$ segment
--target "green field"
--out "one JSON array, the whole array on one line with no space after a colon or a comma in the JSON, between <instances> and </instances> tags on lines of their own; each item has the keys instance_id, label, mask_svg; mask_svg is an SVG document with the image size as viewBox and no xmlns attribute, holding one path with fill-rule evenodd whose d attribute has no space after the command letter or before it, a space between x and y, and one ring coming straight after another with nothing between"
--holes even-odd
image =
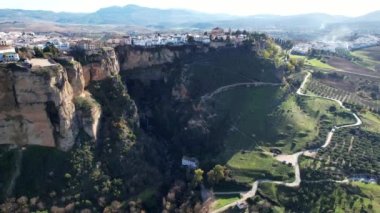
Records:
<instances>
[{"instance_id":1,"label":"green field","mask_svg":"<svg viewBox=\"0 0 380 213\"><path fill-rule=\"evenodd\" d=\"M285 89L277 87L259 87L257 88L237 88L220 94L216 96L214 101L215 109L218 115L225 116L224 123L230 127L228 132L224 139L225 151L222 156L224 160L228 160L236 153L242 150L252 150L258 146L273 146L278 148L287 153L291 153L301 150L304 146L306 142L311 140L317 136L315 129L318 122L314 117L309 115L303 111L297 102L296 96L285 94Z\"/></svg>"},{"instance_id":2,"label":"green field","mask_svg":"<svg viewBox=\"0 0 380 213\"><path fill-rule=\"evenodd\" d=\"M322 119L329 121L333 126L337 125L336 126L355 123L355 119L353 115L349 112L341 107L337 102L320 98L302 98L302 100L301 104L303 108L308 114L316 119L319 119L324 118Z\"/></svg>"},{"instance_id":3,"label":"green field","mask_svg":"<svg viewBox=\"0 0 380 213\"><path fill-rule=\"evenodd\" d=\"M223 125L227 125L227 130L226 134L222 139L224 146L224 151L216 158L217 163L224 164L232 169L234 178L239 182L244 183L252 182L257 179L270 178L278 180L287 180L291 181L293 177L293 168L280 164L273 158L263 153L268 152L270 147L274 147L280 150L284 153L294 153L303 149L314 143L314 145L321 145L324 141L328 132L333 126L338 125L347 124L355 122L354 117L350 114L344 111L336 102L318 98L303 97L286 93L286 88L274 87L267 87L248 88L244 87L235 88L219 94L214 97L212 104L219 120Z\"/></svg>"},{"instance_id":4,"label":"green field","mask_svg":"<svg viewBox=\"0 0 380 213\"><path fill-rule=\"evenodd\" d=\"M315 58L309 59L305 56L294 55L290 55L291 58L300 59L306 60L305 61L305 65L321 69L327 69L331 70L335 69L335 68L326 63L322 62L322 61Z\"/></svg>"},{"instance_id":5,"label":"green field","mask_svg":"<svg viewBox=\"0 0 380 213\"><path fill-rule=\"evenodd\" d=\"M304 148L306 143L315 139L318 135L318 131L317 127L318 121L315 117L311 116L306 112L302 109L297 100L298 96L290 96L279 106L277 110L273 115L276 119L275 126L278 130L279 135L285 136L284 138L280 138L277 142L277 146L283 146L282 151L290 154L300 150Z\"/></svg>"},{"instance_id":6,"label":"green field","mask_svg":"<svg viewBox=\"0 0 380 213\"><path fill-rule=\"evenodd\" d=\"M366 184L355 182L351 184L340 184L328 182L323 183L302 183L300 189L295 189L268 183L261 184L259 188L259 196L263 199L271 201L271 209L284 209L285 212L338 212L364 212L373 213L378 212L380 205L379 199L380 197L380 186L373 184Z\"/></svg>"},{"instance_id":7,"label":"green field","mask_svg":"<svg viewBox=\"0 0 380 213\"><path fill-rule=\"evenodd\" d=\"M283 180L287 180L291 182L294 175L293 167L283 164L272 157L273 156L256 151L246 153L240 152L234 155L227 163L227 167L231 169L234 179L242 183L250 183L258 179L266 179Z\"/></svg>"},{"instance_id":8,"label":"green field","mask_svg":"<svg viewBox=\"0 0 380 213\"><path fill-rule=\"evenodd\" d=\"M363 120L363 124L362 128L367 131L376 133L380 133L380 116L377 114L373 113L369 111L364 111L366 112L360 112L359 115L362 119Z\"/></svg>"},{"instance_id":9,"label":"green field","mask_svg":"<svg viewBox=\"0 0 380 213\"><path fill-rule=\"evenodd\" d=\"M378 58L380 57L378 53L378 52L380 49L375 47L376 48L368 48L351 52L352 55L360 59L358 60L356 60L355 63L361 66L363 66L371 70L376 71L380 66L380 62ZM377 53L373 52L376 51Z\"/></svg>"},{"instance_id":10,"label":"green field","mask_svg":"<svg viewBox=\"0 0 380 213\"><path fill-rule=\"evenodd\" d=\"M219 195L215 197L215 203L213 205L213 209L218 209L223 207L238 200L239 200L240 197L235 195Z\"/></svg>"},{"instance_id":11,"label":"green field","mask_svg":"<svg viewBox=\"0 0 380 213\"><path fill-rule=\"evenodd\" d=\"M367 184L360 182L353 182L352 185L354 186L358 186L360 189L367 197L365 200L366 205L371 204L373 205L373 209L376 210L380 211L380 185L374 184Z\"/></svg>"}]
</instances>

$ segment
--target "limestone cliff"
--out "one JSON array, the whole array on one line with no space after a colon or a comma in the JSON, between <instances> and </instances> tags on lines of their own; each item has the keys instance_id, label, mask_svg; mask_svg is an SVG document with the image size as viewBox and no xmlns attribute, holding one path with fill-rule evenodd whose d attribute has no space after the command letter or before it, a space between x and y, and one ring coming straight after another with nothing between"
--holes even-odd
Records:
<instances>
[{"instance_id":1,"label":"limestone cliff","mask_svg":"<svg viewBox=\"0 0 380 213\"><path fill-rule=\"evenodd\" d=\"M74 60L71 60L66 63L63 63L64 66L67 72L68 78L68 79L73 89L74 96L79 96L83 94L85 86L84 72L81 64L78 62Z\"/></svg>"},{"instance_id":2,"label":"limestone cliff","mask_svg":"<svg viewBox=\"0 0 380 213\"><path fill-rule=\"evenodd\" d=\"M173 62L177 59L181 57L189 54L195 51L203 52L207 52L210 48L206 46L192 46L170 47L164 47L146 48L126 46L116 46L116 52L119 58L120 66L120 70L130 70L138 68L144 68L151 67L156 65L160 65Z\"/></svg>"},{"instance_id":3,"label":"limestone cliff","mask_svg":"<svg viewBox=\"0 0 380 213\"><path fill-rule=\"evenodd\" d=\"M9 65L0 67L0 144L7 144L28 145L57 146L63 150L67 150L71 148L74 142L75 129L74 119L75 113L75 108L72 102L73 96L73 91L71 85L69 84L67 75L62 66L56 65L49 67L40 67L30 70L13 65Z\"/></svg>"},{"instance_id":4,"label":"limestone cliff","mask_svg":"<svg viewBox=\"0 0 380 213\"><path fill-rule=\"evenodd\" d=\"M101 108L99 104L92 98L90 93L89 92L85 92L83 96L84 97L75 97L74 101L76 108L76 113L77 119L78 129L82 129L87 135L96 140L97 138L97 134L99 127L99 120L101 116Z\"/></svg>"},{"instance_id":5,"label":"limestone cliff","mask_svg":"<svg viewBox=\"0 0 380 213\"><path fill-rule=\"evenodd\" d=\"M91 100L90 94L86 93L84 90L85 83L81 64L75 61L70 61L70 63L64 63L64 68L58 64L47 67L37 67L30 70L16 65L3 65L0 69L0 144L15 144L20 146L29 145L37 145L53 147L57 147L62 150L68 150L74 145L79 129L83 129L92 139L96 140L97 133L101 111L100 107L96 104L90 105L86 109L80 108L76 109L74 103L75 97L85 97ZM110 73L114 70L108 70Z\"/></svg>"},{"instance_id":6,"label":"limestone cliff","mask_svg":"<svg viewBox=\"0 0 380 213\"><path fill-rule=\"evenodd\" d=\"M91 95L85 92L85 87L92 81L99 81L118 74L119 70L119 64L114 49L110 48L103 48L99 50L89 51L83 55L86 59L84 65L74 60L73 57L60 57L55 60L60 63L43 67L37 66L30 69L24 68L15 64L1 65L0 70L0 144L33 145L37 145L53 147L57 147L62 150L68 150L75 144L79 130L82 129L92 140L96 140L101 112L100 108L97 104L87 105L91 108L79 108L77 111L74 102L76 97L86 98L91 100Z\"/></svg>"},{"instance_id":7,"label":"limestone cliff","mask_svg":"<svg viewBox=\"0 0 380 213\"><path fill-rule=\"evenodd\" d=\"M120 69L119 67L119 63L116 56L115 52L113 48L103 48L98 50L93 50L85 52L85 63L81 65L83 65L83 71L86 87L92 81L97 81L102 80L108 77L113 76L118 74Z\"/></svg>"}]
</instances>

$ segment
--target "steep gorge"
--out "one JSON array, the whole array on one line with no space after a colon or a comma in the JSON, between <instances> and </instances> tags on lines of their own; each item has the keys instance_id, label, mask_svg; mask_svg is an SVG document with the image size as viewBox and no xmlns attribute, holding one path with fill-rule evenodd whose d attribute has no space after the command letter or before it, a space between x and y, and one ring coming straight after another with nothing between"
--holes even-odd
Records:
<instances>
[{"instance_id":1,"label":"steep gorge","mask_svg":"<svg viewBox=\"0 0 380 213\"><path fill-rule=\"evenodd\" d=\"M29 70L14 66L3 66L0 73L0 124L1 140L4 144L35 145L55 147L68 153L42 152L34 148L27 151L23 165L24 169L16 183L14 195L40 196L47 206L65 206L74 203L79 209L89 206L81 203L84 199L92 202L95 209L102 209L115 200L135 200L141 197L145 208L155 209L161 205L161 198L175 180L185 178L179 168L180 158L184 155L195 156L202 160L223 147L217 140L224 134L215 134L226 128L218 117L212 116L212 111L200 103L201 97L223 86L236 83L260 81L278 83L282 82L283 70L276 68L272 62L263 59L257 54L256 49L249 45L216 47L190 45L192 46L174 47L142 48L126 46L117 46L115 50L108 48L92 51L73 53L75 60L69 57L60 58L55 61L60 63L52 67L40 67ZM33 157L38 155L43 159L57 158L57 162L62 163L61 170L48 161L38 161L41 165L32 165ZM52 191L57 192L56 199L43 200ZM37 188L47 194L36 193ZM31 177L29 173L35 173L36 177ZM62 181L64 175L70 179ZM103 204L99 204L99 199L103 200ZM80 197L72 197L76 193Z\"/></svg>"}]
</instances>

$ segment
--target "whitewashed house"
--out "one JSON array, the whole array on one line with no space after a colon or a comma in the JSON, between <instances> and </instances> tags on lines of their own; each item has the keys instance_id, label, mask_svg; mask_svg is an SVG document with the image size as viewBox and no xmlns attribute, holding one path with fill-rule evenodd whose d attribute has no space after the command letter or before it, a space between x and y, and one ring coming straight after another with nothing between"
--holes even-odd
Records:
<instances>
[{"instance_id":1,"label":"whitewashed house","mask_svg":"<svg viewBox=\"0 0 380 213\"><path fill-rule=\"evenodd\" d=\"M11 46L13 44L12 40L0 39L0 46Z\"/></svg>"},{"instance_id":2,"label":"whitewashed house","mask_svg":"<svg viewBox=\"0 0 380 213\"><path fill-rule=\"evenodd\" d=\"M5 52L7 53L3 53L1 57L0 55L0 60L1 58L3 62L16 62L20 60L20 58L18 54L14 52ZM1 52L0 54L1 56Z\"/></svg>"},{"instance_id":3,"label":"whitewashed house","mask_svg":"<svg viewBox=\"0 0 380 213\"><path fill-rule=\"evenodd\" d=\"M199 162L196 158L192 158L185 156L183 156L182 161L182 166L189 168L194 169L198 168Z\"/></svg>"}]
</instances>

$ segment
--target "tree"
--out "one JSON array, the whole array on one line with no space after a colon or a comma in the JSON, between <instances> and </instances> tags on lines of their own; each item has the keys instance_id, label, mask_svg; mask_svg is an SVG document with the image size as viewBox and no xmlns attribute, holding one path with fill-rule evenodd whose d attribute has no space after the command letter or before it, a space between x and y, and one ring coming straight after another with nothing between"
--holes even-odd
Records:
<instances>
[{"instance_id":1,"label":"tree","mask_svg":"<svg viewBox=\"0 0 380 213\"><path fill-rule=\"evenodd\" d=\"M337 109L336 106L330 106L329 109L330 112L336 112Z\"/></svg>"},{"instance_id":2,"label":"tree","mask_svg":"<svg viewBox=\"0 0 380 213\"><path fill-rule=\"evenodd\" d=\"M187 40L190 44L191 43L195 42L194 36L187 35L189 36L187 36Z\"/></svg>"},{"instance_id":3,"label":"tree","mask_svg":"<svg viewBox=\"0 0 380 213\"><path fill-rule=\"evenodd\" d=\"M196 169L194 172L193 183L195 183L193 184L197 186L198 184L202 183L203 179L203 177L204 171L201 169Z\"/></svg>"},{"instance_id":4,"label":"tree","mask_svg":"<svg viewBox=\"0 0 380 213\"><path fill-rule=\"evenodd\" d=\"M43 58L44 57L43 53L39 48L35 47L34 47L33 51L34 49L34 53L35 57L39 58Z\"/></svg>"},{"instance_id":5,"label":"tree","mask_svg":"<svg viewBox=\"0 0 380 213\"><path fill-rule=\"evenodd\" d=\"M218 184L218 183L226 178L226 169L225 167L218 164L219 165L215 165L214 168L207 173L208 178L208 182L211 184Z\"/></svg>"},{"instance_id":6,"label":"tree","mask_svg":"<svg viewBox=\"0 0 380 213\"><path fill-rule=\"evenodd\" d=\"M59 55L59 51L53 44L49 43L48 42L46 46L43 50L43 52L46 53L53 55L51 56L55 56Z\"/></svg>"}]
</instances>

